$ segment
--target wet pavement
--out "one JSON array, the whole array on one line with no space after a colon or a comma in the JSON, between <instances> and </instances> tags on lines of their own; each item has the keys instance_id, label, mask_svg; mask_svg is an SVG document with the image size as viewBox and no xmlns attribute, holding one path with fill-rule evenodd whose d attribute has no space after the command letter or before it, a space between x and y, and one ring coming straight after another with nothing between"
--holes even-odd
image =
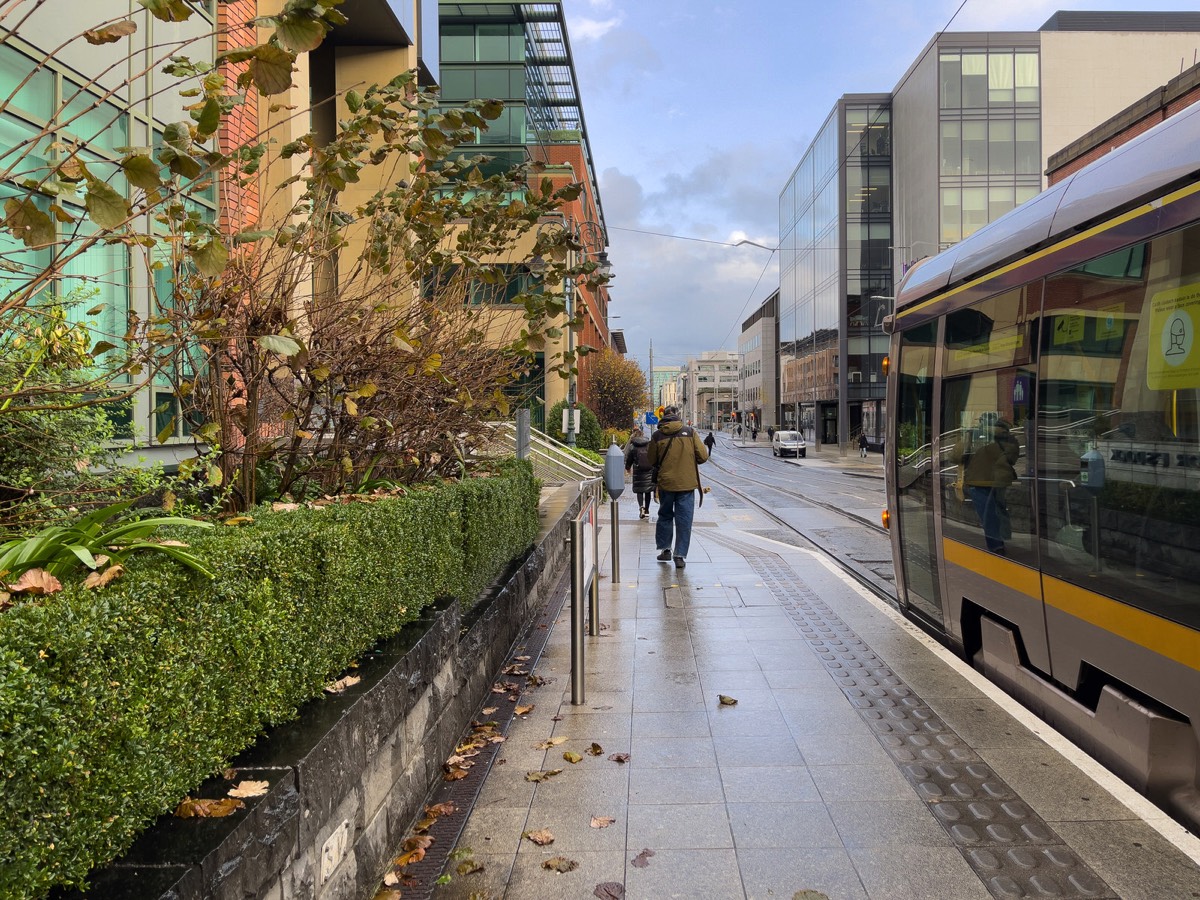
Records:
<instances>
[{"instance_id":1,"label":"wet pavement","mask_svg":"<svg viewBox=\"0 0 1200 900\"><path fill-rule=\"evenodd\" d=\"M756 514L715 502L699 508L686 570L654 560L653 521L636 519L636 501L627 495L620 501L621 580L610 582L608 506L601 515L600 636L586 638L585 703L572 705L569 600L557 616L532 673L547 682L521 695L533 708L513 720L457 843L439 898L631 897L803 898L1200 897L1200 843L816 554L754 534ZM802 462L882 475L881 457L812 453ZM465 860L483 869L467 876L455 873Z\"/></svg>"}]
</instances>

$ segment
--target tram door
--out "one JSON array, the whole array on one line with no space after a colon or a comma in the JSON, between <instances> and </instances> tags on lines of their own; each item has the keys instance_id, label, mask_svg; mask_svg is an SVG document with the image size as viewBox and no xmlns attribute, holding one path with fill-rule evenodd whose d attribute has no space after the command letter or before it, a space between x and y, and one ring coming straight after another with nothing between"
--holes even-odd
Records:
<instances>
[{"instance_id":1,"label":"tram door","mask_svg":"<svg viewBox=\"0 0 1200 900\"><path fill-rule=\"evenodd\" d=\"M895 517L891 527L897 531L899 562L897 574L901 583L900 601L902 605L940 628L944 627L935 527L934 501L937 482L937 465L933 455L934 437L934 358L937 329L934 321L900 334L897 367L895 416L892 422L892 446L896 448L891 459L896 496Z\"/></svg>"}]
</instances>

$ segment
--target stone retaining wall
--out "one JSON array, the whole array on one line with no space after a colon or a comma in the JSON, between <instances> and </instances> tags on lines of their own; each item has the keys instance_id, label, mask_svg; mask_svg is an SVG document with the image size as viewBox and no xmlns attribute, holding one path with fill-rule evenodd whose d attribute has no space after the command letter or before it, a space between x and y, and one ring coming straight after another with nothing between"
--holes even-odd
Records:
<instances>
[{"instance_id":1,"label":"stone retaining wall","mask_svg":"<svg viewBox=\"0 0 1200 900\"><path fill-rule=\"evenodd\" d=\"M235 770L205 783L193 797L224 797L233 783L244 780L269 781L267 795L246 801L247 809L222 819L183 819L165 815L119 860L92 875L89 893L60 894L65 897L178 900L293 900L348 900L371 897L431 789L439 782L442 765L488 692L512 646L542 606L569 563L569 520L578 510L578 492L564 487L542 504L543 525L536 546L493 587L465 622L456 602L445 604L359 660L360 682L341 694L310 702L295 721L274 729L232 763Z\"/></svg>"}]
</instances>

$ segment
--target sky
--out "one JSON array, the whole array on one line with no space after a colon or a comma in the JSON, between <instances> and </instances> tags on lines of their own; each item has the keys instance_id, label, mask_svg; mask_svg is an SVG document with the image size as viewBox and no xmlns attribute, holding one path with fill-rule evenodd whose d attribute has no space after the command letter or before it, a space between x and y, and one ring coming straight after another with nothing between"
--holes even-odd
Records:
<instances>
[{"instance_id":1,"label":"sky","mask_svg":"<svg viewBox=\"0 0 1200 900\"><path fill-rule=\"evenodd\" d=\"M778 285L778 255L751 245L725 246L746 238L770 248L778 244L778 195L841 94L890 91L938 31L1035 31L1058 9L1196 11L1196 0L1123 0L653 0L564 0L567 26L609 239L614 278L610 285L610 327L624 330L629 355L646 370L651 342L655 365L678 365L706 350L736 349L741 324Z\"/></svg>"}]
</instances>

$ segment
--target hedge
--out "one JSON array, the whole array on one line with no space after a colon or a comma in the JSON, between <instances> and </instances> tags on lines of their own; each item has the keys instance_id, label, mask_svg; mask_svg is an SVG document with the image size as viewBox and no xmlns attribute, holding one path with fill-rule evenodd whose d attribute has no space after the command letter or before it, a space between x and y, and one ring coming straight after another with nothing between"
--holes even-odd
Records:
<instances>
[{"instance_id":1,"label":"hedge","mask_svg":"<svg viewBox=\"0 0 1200 900\"><path fill-rule=\"evenodd\" d=\"M473 601L480 590L531 545L537 531L537 484L528 465L512 463L498 476L414 490L404 497L291 511L254 510L252 524L186 534L192 549L219 573L211 582L155 553L132 558L125 575L102 590L88 591L75 584L39 603L21 603L0 615L0 898L38 898L56 884L78 886L91 869L116 857L160 814L170 810L194 787L255 741L267 726L294 718L299 707L368 648L419 617L423 608L446 595Z\"/></svg>"}]
</instances>

